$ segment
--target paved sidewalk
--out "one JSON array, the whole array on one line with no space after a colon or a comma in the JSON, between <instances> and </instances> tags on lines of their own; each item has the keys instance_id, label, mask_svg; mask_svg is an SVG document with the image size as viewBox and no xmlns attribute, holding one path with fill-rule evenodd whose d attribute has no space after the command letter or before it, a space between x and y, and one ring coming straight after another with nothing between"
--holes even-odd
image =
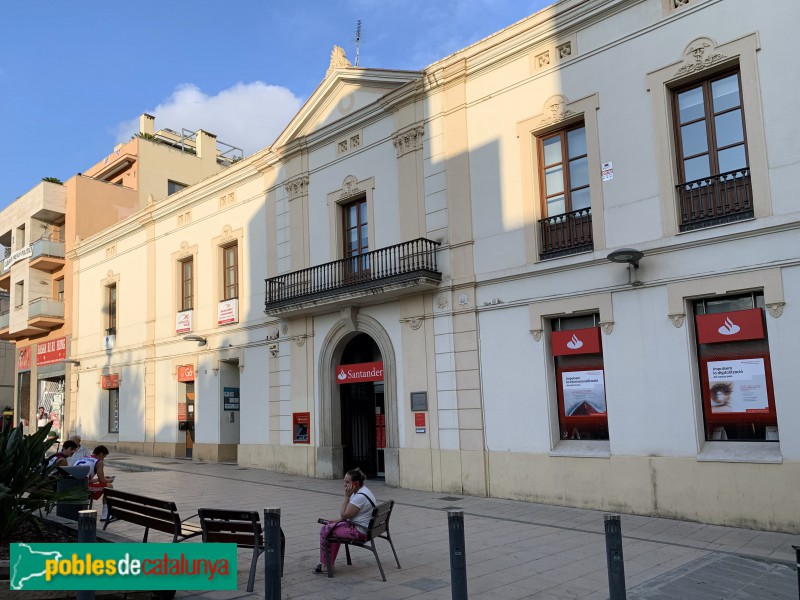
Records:
<instances>
[{"instance_id":1,"label":"paved sidewalk","mask_svg":"<svg viewBox=\"0 0 800 600\"><path fill-rule=\"evenodd\" d=\"M383 582L371 553L354 548L352 567L340 555L334 580L311 573L318 561L318 517L336 517L343 493L341 482L300 477L231 465L115 454L108 459L107 472L117 474L116 488L176 501L182 515L194 514L199 507L220 507L262 511L266 507L280 507L286 540L285 576L282 581L282 598L341 600L352 597L398 600L409 598L444 600L451 599L447 519L446 510L464 510L470 599L604 600L608 599L603 512L489 498L480 498L393 488L376 481L367 483L380 501L395 499L391 531L403 569L396 569L388 543L377 542L388 581ZM621 515L628 600L799 599L792 544L800 543L800 536L645 517ZM239 556L239 592L179 592L177 598L231 599L264 596L263 555L259 562L254 594L245 593L251 553L242 549ZM141 541L142 528L123 522L111 524L108 530ZM151 531L150 541L169 541L169 537Z\"/></svg>"}]
</instances>

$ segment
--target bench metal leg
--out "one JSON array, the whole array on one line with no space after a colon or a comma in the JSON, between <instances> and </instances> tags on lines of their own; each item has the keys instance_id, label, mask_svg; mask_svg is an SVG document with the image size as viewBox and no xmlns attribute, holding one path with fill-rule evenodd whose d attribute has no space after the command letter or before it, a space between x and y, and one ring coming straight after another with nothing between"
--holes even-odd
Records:
<instances>
[{"instance_id":1,"label":"bench metal leg","mask_svg":"<svg viewBox=\"0 0 800 600\"><path fill-rule=\"evenodd\" d=\"M348 565L352 565L352 563L349 548L349 544L345 544L346 557L347 563Z\"/></svg>"},{"instance_id":2,"label":"bench metal leg","mask_svg":"<svg viewBox=\"0 0 800 600\"><path fill-rule=\"evenodd\" d=\"M328 546L327 540L324 545L324 550L327 572L327 578L333 578L334 576L333 569L334 571L333 565L331 561L329 545Z\"/></svg>"},{"instance_id":3,"label":"bench metal leg","mask_svg":"<svg viewBox=\"0 0 800 600\"><path fill-rule=\"evenodd\" d=\"M250 569L247 590L247 592L253 592L254 587L254 583L256 572L257 563L260 552L258 547L256 547L253 552L253 556Z\"/></svg>"},{"instance_id":4,"label":"bench metal leg","mask_svg":"<svg viewBox=\"0 0 800 600\"><path fill-rule=\"evenodd\" d=\"M383 580L385 582L387 581L385 575L382 565L375 546L374 539L371 542L371 548L366 548L371 550L375 557Z\"/></svg>"},{"instance_id":5,"label":"bench metal leg","mask_svg":"<svg viewBox=\"0 0 800 600\"><path fill-rule=\"evenodd\" d=\"M388 535L388 531L385 533L387 533L385 537L383 536L379 536L381 537L389 542L391 547L397 564L397 568L401 570L401 568L397 554L394 546L390 536Z\"/></svg>"}]
</instances>

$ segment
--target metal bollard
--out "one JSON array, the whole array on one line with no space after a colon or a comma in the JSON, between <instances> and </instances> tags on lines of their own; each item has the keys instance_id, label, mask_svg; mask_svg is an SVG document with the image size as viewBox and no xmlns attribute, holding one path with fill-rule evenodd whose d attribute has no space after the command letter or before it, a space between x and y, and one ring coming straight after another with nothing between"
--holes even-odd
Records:
<instances>
[{"instance_id":1,"label":"metal bollard","mask_svg":"<svg viewBox=\"0 0 800 600\"><path fill-rule=\"evenodd\" d=\"M97 510L80 510L78 513L78 543L96 543L97 515ZM81 590L76 593L77 600L95 600L95 590Z\"/></svg>"},{"instance_id":2,"label":"metal bollard","mask_svg":"<svg viewBox=\"0 0 800 600\"><path fill-rule=\"evenodd\" d=\"M606 544L610 600L626 600L626 591L622 542L620 515L605 515L605 538Z\"/></svg>"},{"instance_id":3,"label":"metal bollard","mask_svg":"<svg viewBox=\"0 0 800 600\"><path fill-rule=\"evenodd\" d=\"M796 553L796 565L798 580L798 595L800 598L800 546L794 545L792 546Z\"/></svg>"},{"instance_id":4,"label":"metal bollard","mask_svg":"<svg viewBox=\"0 0 800 600\"><path fill-rule=\"evenodd\" d=\"M451 576L451 588L453 600L467 600L468 596L467 583L465 538L464 519L464 515L463 511L448 511L449 544L450 548Z\"/></svg>"},{"instance_id":5,"label":"metal bollard","mask_svg":"<svg viewBox=\"0 0 800 600\"><path fill-rule=\"evenodd\" d=\"M265 600L281 600L281 543L280 508L264 508L265 578Z\"/></svg>"}]
</instances>

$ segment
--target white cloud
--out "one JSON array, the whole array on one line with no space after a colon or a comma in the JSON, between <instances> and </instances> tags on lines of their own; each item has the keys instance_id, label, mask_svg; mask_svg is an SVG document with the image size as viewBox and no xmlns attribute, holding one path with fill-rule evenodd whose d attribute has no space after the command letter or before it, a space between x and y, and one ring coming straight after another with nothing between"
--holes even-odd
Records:
<instances>
[{"instance_id":1,"label":"white cloud","mask_svg":"<svg viewBox=\"0 0 800 600\"><path fill-rule=\"evenodd\" d=\"M218 140L244 149L245 157L270 145L300 108L302 100L285 87L270 85L260 81L249 83L239 83L212 96L205 95L195 84L183 84L178 86L170 97L153 109L144 111L154 116L156 129L169 128L179 132L184 128L193 131L200 129L216 134ZM118 142L126 141L139 130L139 117L118 124L114 129Z\"/></svg>"}]
</instances>

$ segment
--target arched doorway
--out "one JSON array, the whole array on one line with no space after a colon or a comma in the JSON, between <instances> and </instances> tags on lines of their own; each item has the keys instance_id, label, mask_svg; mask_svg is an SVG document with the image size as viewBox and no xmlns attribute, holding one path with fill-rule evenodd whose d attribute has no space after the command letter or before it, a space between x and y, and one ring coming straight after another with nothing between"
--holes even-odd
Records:
<instances>
[{"instance_id":1,"label":"arched doorway","mask_svg":"<svg viewBox=\"0 0 800 600\"><path fill-rule=\"evenodd\" d=\"M383 362L383 397L386 446L383 450L385 481L391 485L399 485L399 437L396 363L393 345L387 332L377 320L370 316L359 313L356 308L342 309L342 318L330 329L320 347L319 362L319 442L316 455L316 477L337 479L342 477L346 468L353 468L344 461L341 384L337 378L337 367L343 364L343 356L351 341L361 334L366 334L375 346Z\"/></svg>"},{"instance_id":2,"label":"arched doorway","mask_svg":"<svg viewBox=\"0 0 800 600\"><path fill-rule=\"evenodd\" d=\"M344 469L359 467L370 478L385 476L384 449L386 445L383 367L382 357L375 341L368 334L360 333L351 339L344 348L340 364L337 368L337 380L340 400L342 453Z\"/></svg>"}]
</instances>

